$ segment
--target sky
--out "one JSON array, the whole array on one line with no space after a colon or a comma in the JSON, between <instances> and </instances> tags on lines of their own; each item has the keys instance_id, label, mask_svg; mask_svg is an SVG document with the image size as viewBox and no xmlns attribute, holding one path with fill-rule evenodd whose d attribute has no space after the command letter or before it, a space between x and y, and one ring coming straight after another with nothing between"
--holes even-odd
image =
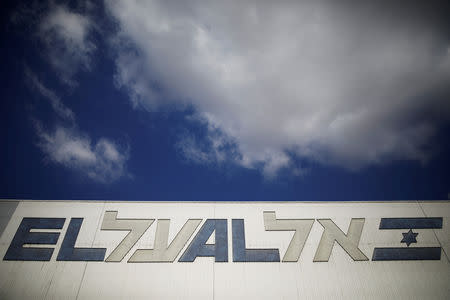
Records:
<instances>
[{"instance_id":1,"label":"sky","mask_svg":"<svg viewBox=\"0 0 450 300\"><path fill-rule=\"evenodd\" d=\"M1 104L0 199L73 199L183 201L259 200L288 201L442 200L450 198L450 17L450 3L445 1L259 1L1 1Z\"/></svg>"}]
</instances>

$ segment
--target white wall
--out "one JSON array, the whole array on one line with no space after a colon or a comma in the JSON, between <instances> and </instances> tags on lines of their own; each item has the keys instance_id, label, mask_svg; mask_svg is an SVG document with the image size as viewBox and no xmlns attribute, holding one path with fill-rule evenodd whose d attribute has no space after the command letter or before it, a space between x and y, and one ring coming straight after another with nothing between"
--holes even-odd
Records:
<instances>
[{"instance_id":1,"label":"white wall","mask_svg":"<svg viewBox=\"0 0 450 300\"><path fill-rule=\"evenodd\" d=\"M134 299L313 299L384 299L388 298L405 299L450 299L450 202L352 202L318 202L314 203L296 202L285 203L279 202L158 202L20 201L0 239L0 299ZM153 219L171 219L169 243L189 217L203 219L196 233L207 218L228 219L229 263L215 263L213 258L199 257L192 263L182 263L177 261L189 243L184 248L173 263L126 263L136 249L152 248L156 227L156 220L120 263L104 262L68 262L56 261L56 257L71 217L83 217L84 221L75 247L107 247L106 258L128 232L100 230L104 211L118 211L118 218ZM311 219L330 218L346 233L352 218L365 218L365 223L359 247L370 261L355 261L335 242L329 262L312 262L324 228L316 220L298 262L285 263L281 262L267 263L259 262L237 263L232 260L232 242L231 219L241 218L245 220L246 248L279 248L282 259L294 232L264 231L263 211L275 211L278 219ZM67 218L51 260L46 262L24 261L5 261L3 258L23 217L50 217ZM407 247L401 242L403 230L378 230L381 217L443 217L443 229L418 229L417 243L409 247L442 247L441 260L433 261L371 261L374 247Z\"/></svg>"}]
</instances>

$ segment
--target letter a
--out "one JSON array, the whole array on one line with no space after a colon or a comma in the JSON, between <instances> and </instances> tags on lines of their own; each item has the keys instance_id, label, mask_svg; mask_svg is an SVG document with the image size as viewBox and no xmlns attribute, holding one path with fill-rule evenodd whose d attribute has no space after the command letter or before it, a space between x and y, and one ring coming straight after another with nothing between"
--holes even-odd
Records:
<instances>
[{"instance_id":1,"label":"letter a","mask_svg":"<svg viewBox=\"0 0 450 300\"><path fill-rule=\"evenodd\" d=\"M179 260L179 262L193 262L198 257L215 257L215 262L228 262L228 246L227 223L227 219L207 219L206 221ZM215 234L215 244L206 244L213 231Z\"/></svg>"}]
</instances>

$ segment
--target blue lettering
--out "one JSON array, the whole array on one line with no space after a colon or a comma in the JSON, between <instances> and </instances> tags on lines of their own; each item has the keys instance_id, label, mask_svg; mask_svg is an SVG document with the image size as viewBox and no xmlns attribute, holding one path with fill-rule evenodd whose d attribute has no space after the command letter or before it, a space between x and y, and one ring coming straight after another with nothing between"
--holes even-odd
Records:
<instances>
[{"instance_id":1,"label":"blue lettering","mask_svg":"<svg viewBox=\"0 0 450 300\"><path fill-rule=\"evenodd\" d=\"M278 249L245 249L245 242L244 219L233 219L232 222L233 253L233 262L280 262L280 257Z\"/></svg>"},{"instance_id":2,"label":"blue lettering","mask_svg":"<svg viewBox=\"0 0 450 300\"><path fill-rule=\"evenodd\" d=\"M179 260L179 262L193 262L198 257L215 257L215 262L228 262L228 246L227 223L227 219L207 219L188 247ZM211 245L206 243L213 232L215 232L215 244Z\"/></svg>"},{"instance_id":3,"label":"blue lettering","mask_svg":"<svg viewBox=\"0 0 450 300\"><path fill-rule=\"evenodd\" d=\"M68 228L59 252L57 257L57 261L103 261L105 256L106 248L76 248L74 247L84 218L72 218Z\"/></svg>"},{"instance_id":4,"label":"blue lettering","mask_svg":"<svg viewBox=\"0 0 450 300\"><path fill-rule=\"evenodd\" d=\"M66 218L23 218L13 239L4 257L4 260L23 261L49 261L53 255L54 248L32 247L23 248L23 244L39 244L54 245L57 243L60 233L50 232L30 232L31 229L62 229Z\"/></svg>"}]
</instances>

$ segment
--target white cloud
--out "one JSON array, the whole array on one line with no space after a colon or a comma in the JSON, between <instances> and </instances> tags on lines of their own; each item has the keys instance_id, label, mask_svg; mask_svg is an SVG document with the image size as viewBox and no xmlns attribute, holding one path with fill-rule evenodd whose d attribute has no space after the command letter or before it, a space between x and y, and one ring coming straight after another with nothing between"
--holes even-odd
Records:
<instances>
[{"instance_id":1,"label":"white cloud","mask_svg":"<svg viewBox=\"0 0 450 300\"><path fill-rule=\"evenodd\" d=\"M117 145L113 142L105 138L101 138L96 143L92 143L89 137L81 134L72 128L65 128L58 125L54 132L45 131L39 123L36 123L37 134L40 140L38 145L51 161L62 165L68 168L80 171L92 179L104 183L108 183L118 179L126 174L126 162L128 158L127 151L120 151Z\"/></svg>"},{"instance_id":2,"label":"white cloud","mask_svg":"<svg viewBox=\"0 0 450 300\"><path fill-rule=\"evenodd\" d=\"M96 48L95 44L89 40L89 34L94 28L93 24L89 18L80 14L70 11L66 6L60 5L51 5L48 13L42 17L41 23L39 25L39 36L45 46L46 55L51 65L60 76L62 81L71 86L77 85L72 77L81 69L90 70L91 57Z\"/></svg>"},{"instance_id":3,"label":"white cloud","mask_svg":"<svg viewBox=\"0 0 450 300\"><path fill-rule=\"evenodd\" d=\"M264 172L270 175L291 164L287 150L322 163L345 166L352 169L396 159L427 160L431 155L427 144L441 123L450 120L450 108L447 88L450 84L450 59L448 38L439 32L432 16L423 16L420 9L380 5L370 2L351 6L313 1L294 2L228 1L189 2L175 3L168 1L118 1L110 0L105 2L110 14L119 22L120 30L114 44L118 53L116 82L128 90L135 106L142 106L149 110L192 104L198 112L198 118L204 119L217 130L208 130L211 142L221 130L221 140L227 139L235 145L240 155L233 156L234 161L246 167L253 167L262 164ZM188 136L179 143L185 155L196 162L221 161L220 147L199 148L194 140Z\"/></svg>"},{"instance_id":4,"label":"white cloud","mask_svg":"<svg viewBox=\"0 0 450 300\"><path fill-rule=\"evenodd\" d=\"M71 122L75 122L75 116L72 110L65 106L61 100L54 92L43 85L37 77L30 69L26 67L25 70L25 75L28 80L30 84L32 89L34 89L42 95L46 99L51 103L52 108L57 115L64 120Z\"/></svg>"},{"instance_id":5,"label":"white cloud","mask_svg":"<svg viewBox=\"0 0 450 300\"><path fill-rule=\"evenodd\" d=\"M180 137L176 147L185 159L192 162L211 165L218 165L238 159L239 154L235 152L235 145L225 136L222 133L219 129L211 128L209 125L207 139L202 139L189 132L184 132Z\"/></svg>"},{"instance_id":6,"label":"white cloud","mask_svg":"<svg viewBox=\"0 0 450 300\"><path fill-rule=\"evenodd\" d=\"M25 72L28 79L31 83L31 86L50 102L54 112L58 115L65 125L61 125L61 121L57 123L53 131L46 129L40 121L34 121L35 128L38 138L38 146L46 155L47 159L55 163L62 165L67 168L78 171L86 175L93 180L104 183L110 183L124 176L130 176L127 171L126 166L129 156L127 147L121 147L116 143L104 137L99 138L97 142L92 142L89 135L80 131L75 120L75 115L61 100L54 92L46 87L31 70L26 69Z\"/></svg>"}]
</instances>

